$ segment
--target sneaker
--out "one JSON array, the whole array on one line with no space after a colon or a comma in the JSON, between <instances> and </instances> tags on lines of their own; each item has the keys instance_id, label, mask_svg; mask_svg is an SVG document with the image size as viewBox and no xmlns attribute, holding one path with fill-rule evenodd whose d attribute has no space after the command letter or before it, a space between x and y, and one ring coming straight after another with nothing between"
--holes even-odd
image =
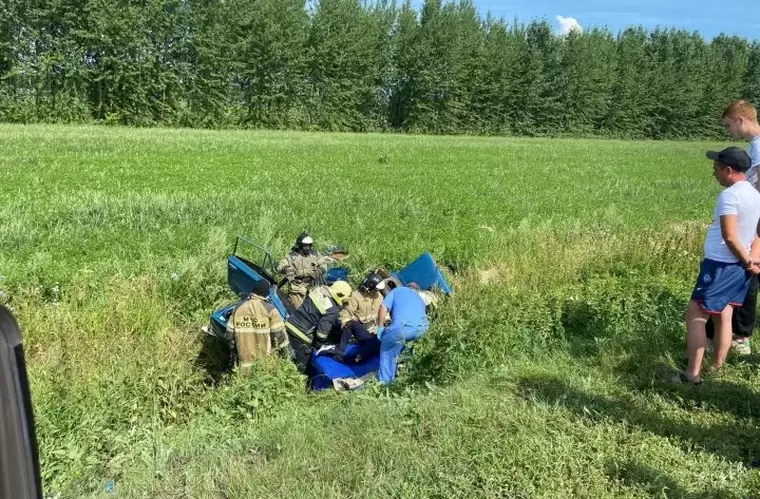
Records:
<instances>
[{"instance_id":1,"label":"sneaker","mask_svg":"<svg viewBox=\"0 0 760 499\"><path fill-rule=\"evenodd\" d=\"M751 343L749 339L742 340L732 340L732 344L731 347L733 352L740 356L746 356L751 355Z\"/></svg>"}]
</instances>

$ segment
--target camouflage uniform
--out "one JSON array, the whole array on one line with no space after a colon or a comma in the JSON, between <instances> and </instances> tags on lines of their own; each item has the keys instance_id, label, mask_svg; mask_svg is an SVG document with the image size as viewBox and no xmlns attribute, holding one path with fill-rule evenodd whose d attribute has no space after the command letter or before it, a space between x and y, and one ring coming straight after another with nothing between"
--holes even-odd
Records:
<instances>
[{"instance_id":1,"label":"camouflage uniform","mask_svg":"<svg viewBox=\"0 0 760 499\"><path fill-rule=\"evenodd\" d=\"M241 373L247 373L255 360L270 354L273 349L283 349L289 346L288 340L283 319L279 312L267 298L252 294L249 298L234 310L227 323L227 341L234 341Z\"/></svg>"},{"instance_id":2,"label":"camouflage uniform","mask_svg":"<svg viewBox=\"0 0 760 499\"><path fill-rule=\"evenodd\" d=\"M279 262L276 271L285 275L289 281L288 290L288 297L293 306L297 309L302 305L310 289L314 288L319 283L320 279L326 272L326 261L316 250L311 250L309 254L305 256L294 250Z\"/></svg>"}]
</instances>

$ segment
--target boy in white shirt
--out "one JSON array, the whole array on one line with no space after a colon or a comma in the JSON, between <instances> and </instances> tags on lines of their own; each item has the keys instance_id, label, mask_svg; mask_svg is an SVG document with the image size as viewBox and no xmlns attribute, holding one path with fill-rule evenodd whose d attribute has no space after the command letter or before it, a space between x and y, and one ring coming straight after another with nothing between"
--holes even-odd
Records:
<instances>
[{"instance_id":1,"label":"boy in white shirt","mask_svg":"<svg viewBox=\"0 0 760 499\"><path fill-rule=\"evenodd\" d=\"M720 185L727 187L719 195L713 222L708 229L704 244L704 255L696 285L692 294L686 318L688 364L685 372L679 375L680 381L701 384L700 372L706 344L705 323L710 316L715 324L715 352L712 369L720 369L724 364L731 345L732 335L731 319L734 306L742 306L752 274L760 274L760 266L751 256L751 249L760 250L757 237L760 218L760 192L746 180L746 174L751 166L750 157L742 148L730 147L719 152L708 151L707 157L713 160L713 174Z\"/></svg>"}]
</instances>

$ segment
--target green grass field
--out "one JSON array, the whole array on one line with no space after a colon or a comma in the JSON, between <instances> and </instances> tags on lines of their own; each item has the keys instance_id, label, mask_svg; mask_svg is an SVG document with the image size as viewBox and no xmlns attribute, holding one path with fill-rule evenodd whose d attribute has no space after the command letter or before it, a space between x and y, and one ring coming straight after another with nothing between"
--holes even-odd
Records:
<instances>
[{"instance_id":1,"label":"green grass field","mask_svg":"<svg viewBox=\"0 0 760 499\"><path fill-rule=\"evenodd\" d=\"M703 151L720 143L649 142L129 129L86 127L0 126L0 289L23 327L36 413L45 491L49 497L336 497L760 497L760 475L746 464L760 453L760 380L755 360L732 359L726 371L700 387L670 385L669 374L684 361L683 315L701 255L701 244L719 190ZM262 362L247 380L219 376L198 331L212 310L234 298L226 286L225 258L237 234L247 235L281 255L301 230L311 231L320 246L347 245L354 277L377 264L396 269L424 251L432 251L456 288L394 387L346 394L305 394L295 368L286 362ZM115 494L104 493L105 482L115 480Z\"/></svg>"}]
</instances>

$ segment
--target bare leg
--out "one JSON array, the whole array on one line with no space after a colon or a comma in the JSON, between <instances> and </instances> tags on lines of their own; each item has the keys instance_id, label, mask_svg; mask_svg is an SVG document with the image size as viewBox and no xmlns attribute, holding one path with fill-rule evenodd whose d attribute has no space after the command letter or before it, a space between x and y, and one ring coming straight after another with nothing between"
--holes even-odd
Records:
<instances>
[{"instance_id":1,"label":"bare leg","mask_svg":"<svg viewBox=\"0 0 760 499\"><path fill-rule=\"evenodd\" d=\"M706 342L706 331L705 327L708 316L708 314L702 310L694 300L689 302L689 306L686 317L687 335L686 339L688 360L687 368L685 374L689 380L693 381L698 379L704 354ZM718 316L713 316L714 319Z\"/></svg>"},{"instance_id":2,"label":"bare leg","mask_svg":"<svg viewBox=\"0 0 760 499\"><path fill-rule=\"evenodd\" d=\"M715 351L712 369L718 369L722 368L726 360L729 351L731 347L732 333L732 321L733 307L729 304L722 312L720 316L714 314L715 328L716 333L714 341L715 345Z\"/></svg>"}]
</instances>

